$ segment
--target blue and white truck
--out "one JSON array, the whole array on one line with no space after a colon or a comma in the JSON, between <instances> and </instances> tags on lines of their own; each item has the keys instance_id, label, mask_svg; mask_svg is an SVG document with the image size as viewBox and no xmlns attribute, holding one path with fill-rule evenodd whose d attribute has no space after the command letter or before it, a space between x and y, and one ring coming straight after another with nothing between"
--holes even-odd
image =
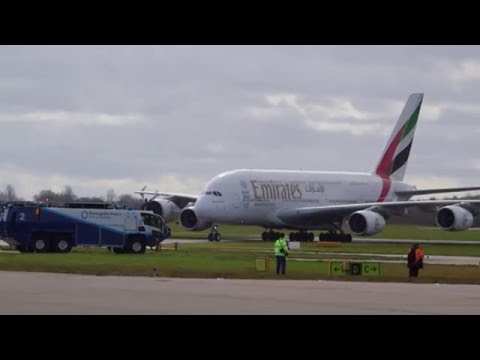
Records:
<instances>
[{"instance_id":1,"label":"blue and white truck","mask_svg":"<svg viewBox=\"0 0 480 360\"><path fill-rule=\"evenodd\" d=\"M170 236L170 230L162 217L150 211L81 206L68 204L64 207L57 207L9 205L4 208L0 216L0 238L21 252L52 252L67 253L75 246L97 246L106 247L117 253L128 253L143 254L147 246L154 247Z\"/></svg>"}]
</instances>

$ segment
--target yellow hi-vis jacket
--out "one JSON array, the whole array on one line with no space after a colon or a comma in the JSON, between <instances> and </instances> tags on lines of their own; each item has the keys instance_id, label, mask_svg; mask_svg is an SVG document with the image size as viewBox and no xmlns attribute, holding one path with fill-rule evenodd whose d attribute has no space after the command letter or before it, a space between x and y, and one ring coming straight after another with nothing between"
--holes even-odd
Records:
<instances>
[{"instance_id":1,"label":"yellow hi-vis jacket","mask_svg":"<svg viewBox=\"0 0 480 360\"><path fill-rule=\"evenodd\" d=\"M276 241L274 245L275 256L284 256L288 255L288 247L286 242L285 239L281 238L277 240Z\"/></svg>"}]
</instances>

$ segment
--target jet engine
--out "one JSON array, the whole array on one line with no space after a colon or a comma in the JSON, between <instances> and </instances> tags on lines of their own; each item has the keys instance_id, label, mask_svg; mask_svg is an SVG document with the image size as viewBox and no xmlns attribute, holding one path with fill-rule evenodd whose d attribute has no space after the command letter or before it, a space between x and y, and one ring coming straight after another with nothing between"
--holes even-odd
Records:
<instances>
[{"instance_id":1,"label":"jet engine","mask_svg":"<svg viewBox=\"0 0 480 360\"><path fill-rule=\"evenodd\" d=\"M148 202L144 210L150 210L159 215L163 217L166 222L174 221L178 220L181 210L175 203L167 199L159 199Z\"/></svg>"},{"instance_id":2,"label":"jet engine","mask_svg":"<svg viewBox=\"0 0 480 360\"><path fill-rule=\"evenodd\" d=\"M193 208L192 207L183 209L180 215L180 222L183 227L187 230L196 231L200 231L208 228L212 226L212 222L201 221L197 216Z\"/></svg>"},{"instance_id":3,"label":"jet engine","mask_svg":"<svg viewBox=\"0 0 480 360\"><path fill-rule=\"evenodd\" d=\"M382 231L385 226L385 219L383 216L376 212L368 210L361 210L353 213L348 217L347 223L350 229L354 234L359 235L372 235Z\"/></svg>"},{"instance_id":4,"label":"jet engine","mask_svg":"<svg viewBox=\"0 0 480 360\"><path fill-rule=\"evenodd\" d=\"M473 214L468 210L458 205L450 205L441 208L438 212L436 218L437 225L443 230L450 231L454 231L465 230L471 227L473 223Z\"/></svg>"}]
</instances>

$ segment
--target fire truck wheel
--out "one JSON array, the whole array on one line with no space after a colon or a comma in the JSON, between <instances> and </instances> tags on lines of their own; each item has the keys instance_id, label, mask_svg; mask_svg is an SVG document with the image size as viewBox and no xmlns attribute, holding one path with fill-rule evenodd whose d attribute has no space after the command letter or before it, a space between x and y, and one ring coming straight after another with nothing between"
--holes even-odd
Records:
<instances>
[{"instance_id":1,"label":"fire truck wheel","mask_svg":"<svg viewBox=\"0 0 480 360\"><path fill-rule=\"evenodd\" d=\"M146 243L144 238L139 237L135 237L130 240L129 249L131 253L138 254L144 254L146 249Z\"/></svg>"},{"instance_id":2,"label":"fire truck wheel","mask_svg":"<svg viewBox=\"0 0 480 360\"><path fill-rule=\"evenodd\" d=\"M41 253L49 251L50 247L50 241L44 237L42 236L38 237L33 240L33 248L35 252Z\"/></svg>"},{"instance_id":3,"label":"fire truck wheel","mask_svg":"<svg viewBox=\"0 0 480 360\"><path fill-rule=\"evenodd\" d=\"M67 253L71 251L72 247L71 241L69 239L63 238L59 238L54 240L54 248L56 252L65 253Z\"/></svg>"}]
</instances>

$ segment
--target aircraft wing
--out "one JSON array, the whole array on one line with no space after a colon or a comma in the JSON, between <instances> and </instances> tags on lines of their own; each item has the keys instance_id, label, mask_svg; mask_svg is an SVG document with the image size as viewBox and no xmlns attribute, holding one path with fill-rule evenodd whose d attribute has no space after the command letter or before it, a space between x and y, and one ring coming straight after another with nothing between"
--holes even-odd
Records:
<instances>
[{"instance_id":1,"label":"aircraft wing","mask_svg":"<svg viewBox=\"0 0 480 360\"><path fill-rule=\"evenodd\" d=\"M154 191L139 190L134 192L137 193L141 195L142 199L147 195L151 195L154 197L149 200L153 200L153 198L160 197L165 197L184 200L188 203L189 202L194 202L198 199L198 195L175 193L162 192Z\"/></svg>"},{"instance_id":2,"label":"aircraft wing","mask_svg":"<svg viewBox=\"0 0 480 360\"><path fill-rule=\"evenodd\" d=\"M394 193L398 196L404 196L409 197L407 196L423 195L439 193L460 192L469 191L480 190L480 187L464 187L462 188L449 188L427 189L418 190L402 191L397 191Z\"/></svg>"},{"instance_id":3,"label":"aircraft wing","mask_svg":"<svg viewBox=\"0 0 480 360\"><path fill-rule=\"evenodd\" d=\"M348 217L353 212L366 209L371 209L382 213L396 215L406 214L406 209L416 207L426 211L431 210L437 210L442 207L450 205L468 205L476 216L480 213L480 200L420 200L418 201L410 201L380 202L325 206L311 207L292 208L281 210L277 213L278 218L284 222L291 225L306 224L315 224L317 220L320 222Z\"/></svg>"}]
</instances>

